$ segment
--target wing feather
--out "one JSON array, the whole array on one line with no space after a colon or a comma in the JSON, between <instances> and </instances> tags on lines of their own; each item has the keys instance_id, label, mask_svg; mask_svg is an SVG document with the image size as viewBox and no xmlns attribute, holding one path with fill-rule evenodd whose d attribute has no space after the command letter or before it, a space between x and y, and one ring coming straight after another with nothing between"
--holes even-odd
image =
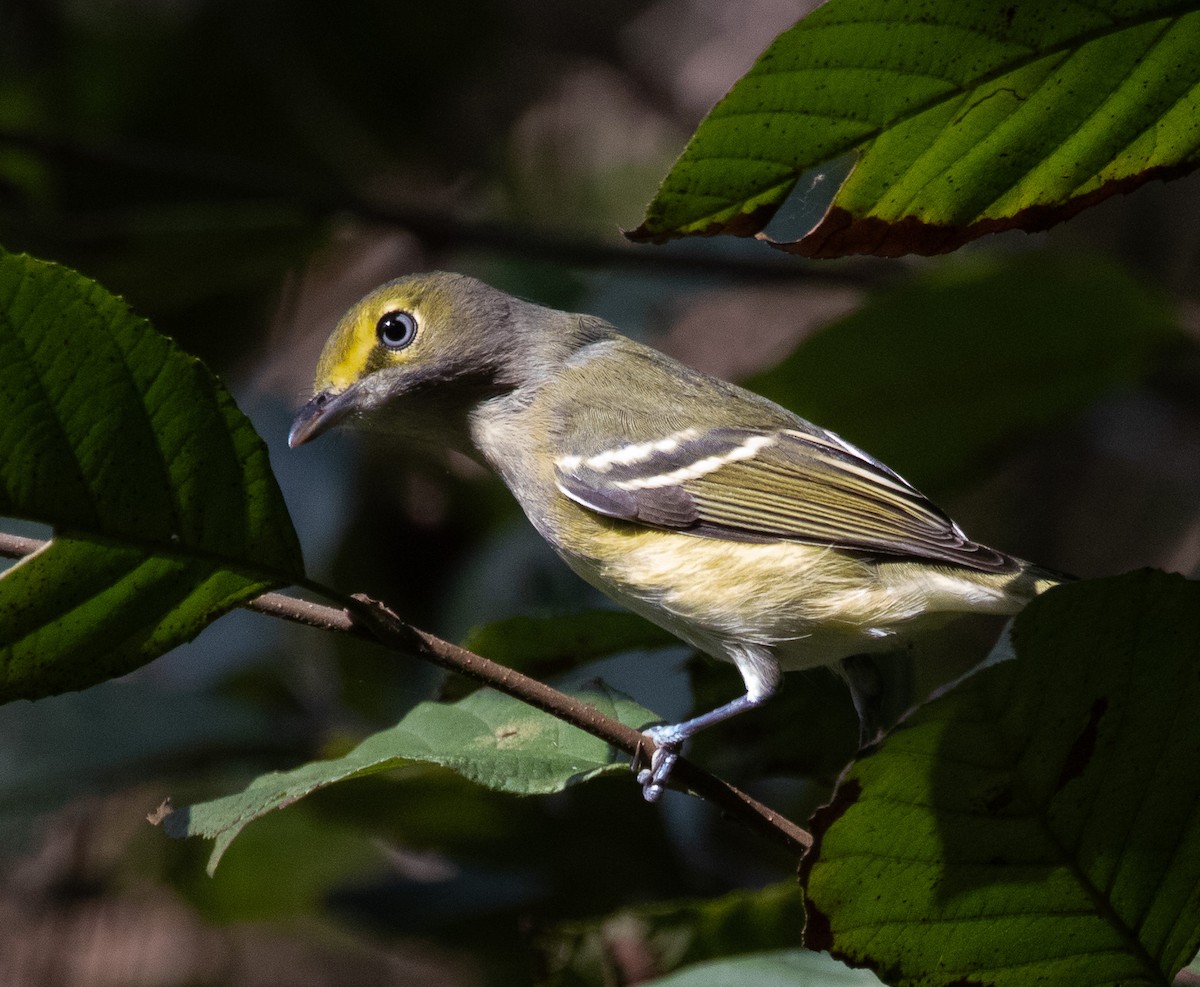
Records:
<instances>
[{"instance_id":1,"label":"wing feather","mask_svg":"<svg viewBox=\"0 0 1200 987\"><path fill-rule=\"evenodd\" d=\"M1010 571L1015 563L1006 556L970 541L942 511L888 467L836 436L819 429L784 428L767 432L732 427L705 430L686 429L653 441L619 443L607 449L574 451L556 462L556 481L563 495L600 514L663 529L742 541L790 540L841 548L870 556L920 558L991 572Z\"/></svg>"}]
</instances>

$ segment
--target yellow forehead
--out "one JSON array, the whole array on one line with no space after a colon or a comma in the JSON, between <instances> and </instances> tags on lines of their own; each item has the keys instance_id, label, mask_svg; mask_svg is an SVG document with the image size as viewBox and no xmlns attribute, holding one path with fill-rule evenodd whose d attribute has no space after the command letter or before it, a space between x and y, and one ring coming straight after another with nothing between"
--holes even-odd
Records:
<instances>
[{"instance_id":1,"label":"yellow forehead","mask_svg":"<svg viewBox=\"0 0 1200 987\"><path fill-rule=\"evenodd\" d=\"M420 358L430 318L438 309L437 301L417 286L408 284L391 284L376 290L355 304L342 318L326 343L318 364L316 374L316 390L340 392L367 374L387 364L399 364ZM417 335L412 345L400 351L389 350L378 342L378 323L382 316L393 311L405 311L412 314L417 324Z\"/></svg>"}]
</instances>

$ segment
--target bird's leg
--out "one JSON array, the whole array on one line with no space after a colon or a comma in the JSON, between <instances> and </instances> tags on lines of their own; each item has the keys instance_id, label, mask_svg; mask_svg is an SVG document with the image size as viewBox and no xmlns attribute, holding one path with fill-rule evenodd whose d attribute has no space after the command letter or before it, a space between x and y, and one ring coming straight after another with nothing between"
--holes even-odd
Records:
<instances>
[{"instance_id":1,"label":"bird's leg","mask_svg":"<svg viewBox=\"0 0 1200 987\"><path fill-rule=\"evenodd\" d=\"M637 779L643 788L643 795L646 801L653 802L660 798L684 742L699 731L763 704L775 693L777 687L773 685L763 691L745 694L730 702L708 712L679 723L651 727L643 732L656 745L649 767L638 772Z\"/></svg>"},{"instance_id":2,"label":"bird's leg","mask_svg":"<svg viewBox=\"0 0 1200 987\"><path fill-rule=\"evenodd\" d=\"M870 655L860 654L846 657L840 661L840 671L848 685L853 703L859 718L859 748L864 747L876 738L881 725L881 710L884 690L882 676L875 660Z\"/></svg>"}]
</instances>

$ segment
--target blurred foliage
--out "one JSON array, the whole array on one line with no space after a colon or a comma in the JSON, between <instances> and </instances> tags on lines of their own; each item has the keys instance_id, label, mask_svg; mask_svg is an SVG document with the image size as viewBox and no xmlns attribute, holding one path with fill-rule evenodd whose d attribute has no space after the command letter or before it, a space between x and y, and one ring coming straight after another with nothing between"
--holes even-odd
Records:
<instances>
[{"instance_id":1,"label":"blurred foliage","mask_svg":"<svg viewBox=\"0 0 1200 987\"><path fill-rule=\"evenodd\" d=\"M877 987L882 982L869 971L852 969L838 963L826 954L800 950L780 950L772 952L702 962L689 966L669 975L645 982L648 987L725 987L730 984L752 983L759 987L793 987L798 984L819 984L823 987Z\"/></svg>"},{"instance_id":2,"label":"blurred foliage","mask_svg":"<svg viewBox=\"0 0 1200 987\"><path fill-rule=\"evenodd\" d=\"M679 646L678 639L628 611L584 611L541 618L522 615L474 628L463 638L462 645L469 650L538 678L549 679L598 659L637 649L650 649ZM471 682L451 680L443 691L444 696L451 696L471 687Z\"/></svg>"},{"instance_id":3,"label":"blurred foliage","mask_svg":"<svg viewBox=\"0 0 1200 987\"><path fill-rule=\"evenodd\" d=\"M1195 345L1200 223L1195 177L1116 199L1047 235L979 244L946 268L923 263L778 267L759 244L711 241L635 251L621 241L704 110L798 14L790 5L666 0L555 6L520 0L458 0L433 7L372 1L333 10L274 2L13 0L0 6L0 245L68 264L97 279L222 374L267 441L312 572L333 585L386 598L407 620L458 636L496 620L594 609L600 602L539 543L501 487L464 463L409 463L381 443L331 440L319 453L281 449L287 418L309 385L316 348L343 307L378 282L417 267L463 268L527 298L611 317L634 336L667 338L678 354L722 373L729 353L775 396L857 441L936 494L972 535L1083 576L1148 564L1200 573L1200 363ZM171 842L138 821L169 793L179 806L227 795L261 773L342 754L441 688L441 675L357 643L332 643L305 629L272 630L268 645L227 640L218 624L193 645L142 670L130 684L0 709L6 830L0 904L22 942L52 942L19 971L27 983L60 983L65 957L88 956L91 932L103 927L110 965L120 938L100 917L144 900L124 947L139 957L170 956L166 968L144 961L123 983L251 983L265 969L282 980L343 984L394 979L461 984L529 983L545 971L546 932L571 921L592 930L642 907L677 916L681 936L701 926L670 905L793 880L794 862L681 796L649 810L631 779L619 775L549 797L518 800L424 765L331 787L251 825L208 879L200 841ZM796 814L821 800L853 746L853 714L840 682L822 670L789 678L778 704L698 741L695 759ZM604 679L664 716L734 694L736 673L652 650L572 670ZM775 976L872 981L813 954L772 954L679 973L695 984ZM928 673L899 662L890 672L902 705L960 669L957 653ZM822 171L796 191L811 216L833 192ZM814 332L832 311L856 309L871 286L868 304L834 329ZM0 951L0 982L18 982L11 951ZM72 982L109 983L99 959ZM160 927L171 905L193 920ZM209 965L179 960L191 944Z\"/></svg>"},{"instance_id":4,"label":"blurred foliage","mask_svg":"<svg viewBox=\"0 0 1200 987\"><path fill-rule=\"evenodd\" d=\"M39 814L60 807L65 793L77 797L121 787L172 764L186 765L189 770L201 772L230 758L236 751L259 756L286 743L287 729L250 705L203 693L171 693L143 684L108 682L85 691L44 700L36 704L18 702L7 707L0 722L0 745L5 753L0 763L0 839L9 852L26 847Z\"/></svg>"},{"instance_id":5,"label":"blurred foliage","mask_svg":"<svg viewBox=\"0 0 1200 987\"><path fill-rule=\"evenodd\" d=\"M978 470L985 458L1037 430L1080 414L1102 398L1134 388L1171 356L1171 343L1186 349L1167 299L1109 261L1084 254L1029 253L950 260L906 285L868 299L860 310L813 335L773 369L748 381L746 385L861 445L936 499ZM971 313L971 324L963 325L963 313Z\"/></svg>"},{"instance_id":6,"label":"blurred foliage","mask_svg":"<svg viewBox=\"0 0 1200 987\"><path fill-rule=\"evenodd\" d=\"M267 294L327 236L337 210L369 214L370 203L423 208L485 204L504 168L507 135L518 117L572 62L615 57L620 26L638 6L625 0L590 5L586 14L490 0L457 0L435 7L370 1L335 16L322 7L297 8L279 0L148 5L126 0L99 5L21 0L0 11L0 221L4 244L87 271L206 359L259 339Z\"/></svg>"},{"instance_id":7,"label":"blurred foliage","mask_svg":"<svg viewBox=\"0 0 1200 987\"><path fill-rule=\"evenodd\" d=\"M546 984L577 985L639 981L668 970L714 958L786 948L795 943L795 930L802 922L802 896L797 885L790 881L751 892L741 891L708 900L687 902L659 902L613 913L600 921L565 923L549 931L541 946L547 962Z\"/></svg>"}]
</instances>

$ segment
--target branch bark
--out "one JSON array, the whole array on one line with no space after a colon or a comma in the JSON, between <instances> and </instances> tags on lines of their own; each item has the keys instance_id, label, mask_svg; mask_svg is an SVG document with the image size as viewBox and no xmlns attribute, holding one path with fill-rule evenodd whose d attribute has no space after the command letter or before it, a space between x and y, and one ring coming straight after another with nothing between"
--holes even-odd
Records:
<instances>
[{"instance_id":1,"label":"branch bark","mask_svg":"<svg viewBox=\"0 0 1200 987\"><path fill-rule=\"evenodd\" d=\"M546 712L597 737L639 762L653 753L653 743L645 735L601 713L596 708L517 671L476 654L400 620L382 604L364 596L345 597L325 587L313 583L307 588L344 605L337 608L280 593L265 593L244 604L246 609L323 630L351 634L377 643L394 652L411 655L466 676ZM672 772L672 782L721 808L730 818L735 818L791 852L802 853L810 847L813 839L807 831L733 786L680 757ZM0 556L19 559L43 547L47 542L0 532Z\"/></svg>"}]
</instances>

